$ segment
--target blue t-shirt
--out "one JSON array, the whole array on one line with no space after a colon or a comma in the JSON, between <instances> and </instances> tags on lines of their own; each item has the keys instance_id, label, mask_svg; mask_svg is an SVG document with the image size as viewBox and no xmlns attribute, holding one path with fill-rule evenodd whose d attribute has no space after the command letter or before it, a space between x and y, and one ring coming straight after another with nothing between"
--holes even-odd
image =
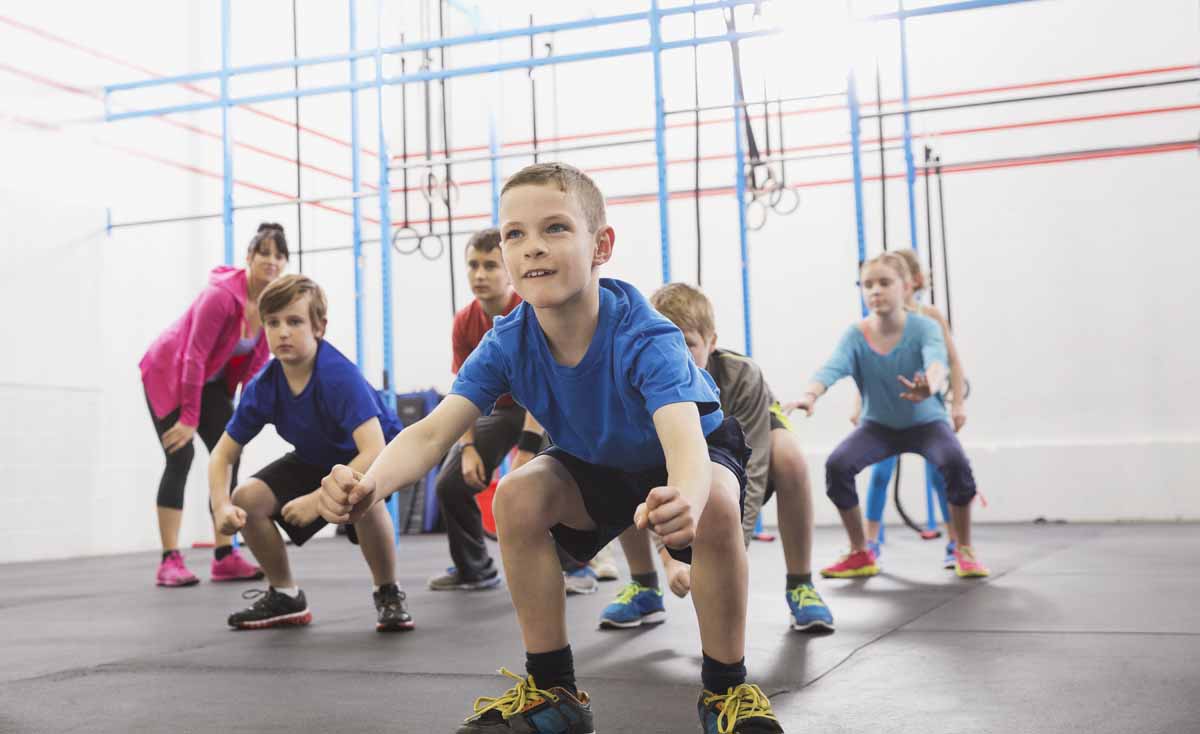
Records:
<instances>
[{"instance_id":1,"label":"blue t-shirt","mask_svg":"<svg viewBox=\"0 0 1200 734\"><path fill-rule=\"evenodd\" d=\"M281 364L275 358L245 387L233 417L226 426L226 432L241 445L247 444L269 423L275 425L277 433L292 445L298 458L309 464L327 466L351 461L359 452L353 438L353 431L372 418L379 418L385 441L390 441L402 428L394 412L387 409L378 394L364 378L357 366L326 341L320 339L311 377L300 395L292 395Z\"/></svg>"},{"instance_id":2,"label":"blue t-shirt","mask_svg":"<svg viewBox=\"0 0 1200 734\"><path fill-rule=\"evenodd\" d=\"M692 402L697 403L705 436L722 423L718 389L709 374L695 366L679 329L654 309L642 294L627 282L601 278L599 321L588 350L579 364L571 368L556 363L532 307L525 302L505 317L499 317L460 370L451 392L471 400L484 414L489 413L498 397L508 392L538 420L557 447L589 463L635 472L663 465L666 461L651 416L668 403Z\"/></svg>"},{"instance_id":3,"label":"blue t-shirt","mask_svg":"<svg viewBox=\"0 0 1200 734\"><path fill-rule=\"evenodd\" d=\"M907 391L897 378L901 375L910 380L917 371L925 371L933 361L947 365L947 355L940 325L931 319L914 313L909 313L899 342L887 355L878 354L868 343L859 324L853 325L847 329L830 359L811 379L828 387L843 377L852 376L863 398L862 419L897 429L901 429L948 419L941 397L936 395L916 403L901 398L899 393Z\"/></svg>"}]
</instances>

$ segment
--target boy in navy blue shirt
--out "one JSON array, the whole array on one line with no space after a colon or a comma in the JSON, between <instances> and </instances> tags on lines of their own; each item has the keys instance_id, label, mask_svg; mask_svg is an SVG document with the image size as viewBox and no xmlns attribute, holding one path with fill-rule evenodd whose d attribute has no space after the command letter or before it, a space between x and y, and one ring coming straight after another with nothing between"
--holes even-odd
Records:
<instances>
[{"instance_id":1,"label":"boy in navy blue shirt","mask_svg":"<svg viewBox=\"0 0 1200 734\"><path fill-rule=\"evenodd\" d=\"M524 303L496 323L461 369L449 396L426 418L399 434L364 475L340 466L323 480L318 502L322 516L331 523L355 519L399 487L423 475L480 414L490 411L498 396L510 392L546 430L554 445L503 479L495 495L494 508L503 562L527 653L526 676L507 673L517 684L500 696L480 698L458 734L513 731L542 734L591 734L595 729L588 695L577 689L566 631L564 589L554 541L579 561L586 561L631 524L654 531L676 557L693 563L693 591L704 654L699 712L705 731L756 734L783 732L760 688L747 683L744 655L748 567L739 519L747 447L737 421L723 417L713 379L693 364L679 330L661 315L629 284L599 277L598 269L612 256L615 232L605 221L603 196L588 176L564 164L534 164L513 175L502 190L500 209L503 260Z\"/></svg>"},{"instance_id":2,"label":"boy in navy blue shirt","mask_svg":"<svg viewBox=\"0 0 1200 734\"><path fill-rule=\"evenodd\" d=\"M235 413L211 455L209 467L210 496L216 523L228 534L241 531L271 584L252 606L229 616L228 625L243 630L310 623L312 616L303 593L294 582L284 544L276 522L299 547L326 524L316 512L316 490L332 466L344 464L364 471L401 428L397 417L387 409L355 365L322 338L326 327L326 300L320 287L304 275L286 275L273 282L260 294L259 307L270 348L275 358L246 386ZM391 517L382 503L356 519L355 526L364 556L374 579L378 631L412 630L414 624L405 606L405 595L395 582L396 555ZM245 445L271 422L280 436L292 444L294 450L260 470L228 495L230 471Z\"/></svg>"}]
</instances>

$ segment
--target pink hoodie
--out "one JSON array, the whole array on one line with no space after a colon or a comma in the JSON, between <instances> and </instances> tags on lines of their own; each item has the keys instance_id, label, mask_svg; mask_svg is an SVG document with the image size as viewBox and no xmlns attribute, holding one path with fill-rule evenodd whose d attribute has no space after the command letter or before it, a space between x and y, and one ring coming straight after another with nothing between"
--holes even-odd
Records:
<instances>
[{"instance_id":1,"label":"pink hoodie","mask_svg":"<svg viewBox=\"0 0 1200 734\"><path fill-rule=\"evenodd\" d=\"M207 380L226 366L224 378L230 396L238 383L245 383L259 371L269 358L268 344L261 330L253 351L243 358L230 359L240 337L247 296L246 270L229 266L218 266L212 270L209 284L181 317L156 339L139 363L145 389L155 416L161 418L180 407L180 423L194 427L198 425L202 390Z\"/></svg>"}]
</instances>

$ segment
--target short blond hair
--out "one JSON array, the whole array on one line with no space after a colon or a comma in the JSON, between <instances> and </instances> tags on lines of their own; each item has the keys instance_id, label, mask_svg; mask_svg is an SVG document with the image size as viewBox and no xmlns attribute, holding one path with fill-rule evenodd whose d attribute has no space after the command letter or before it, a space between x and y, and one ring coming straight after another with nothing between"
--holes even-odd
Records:
<instances>
[{"instance_id":1,"label":"short blond hair","mask_svg":"<svg viewBox=\"0 0 1200 734\"><path fill-rule=\"evenodd\" d=\"M322 288L310 278L301 274L286 274L272 281L261 293L258 300L260 318L264 319L269 315L280 312L305 295L309 295L309 316L314 328L326 326L327 317L327 301Z\"/></svg>"},{"instance_id":2,"label":"short blond hair","mask_svg":"<svg viewBox=\"0 0 1200 734\"><path fill-rule=\"evenodd\" d=\"M542 185L553 184L561 191L574 197L584 215L589 232L595 232L605 225L606 221L605 203L603 194L593 180L580 170L567 164L554 162L532 164L520 170L507 180L501 191L501 196L514 188L526 185Z\"/></svg>"},{"instance_id":3,"label":"short blond hair","mask_svg":"<svg viewBox=\"0 0 1200 734\"><path fill-rule=\"evenodd\" d=\"M650 300L655 309L673 323L682 331L693 331L705 339L710 339L716 334L714 314L711 302L700 289L682 282L674 282L663 286L653 293Z\"/></svg>"}]
</instances>

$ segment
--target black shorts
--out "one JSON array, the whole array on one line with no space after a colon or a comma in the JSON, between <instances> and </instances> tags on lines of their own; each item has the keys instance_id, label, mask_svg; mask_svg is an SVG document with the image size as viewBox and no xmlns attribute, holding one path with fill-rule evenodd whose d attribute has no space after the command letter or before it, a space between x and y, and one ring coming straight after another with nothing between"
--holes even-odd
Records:
<instances>
[{"instance_id":1,"label":"black shorts","mask_svg":"<svg viewBox=\"0 0 1200 734\"><path fill-rule=\"evenodd\" d=\"M667 483L667 471L665 466L634 472L626 472L616 468L588 463L552 445L540 453L561 463L577 484L589 516L597 526L595 530L583 531L559 524L551 528L552 535L565 552L580 562L586 562L631 525L635 510L646 498L650 490ZM706 437L710 459L733 473L739 483L739 506L743 502L746 484L745 464L751 455L741 428L735 419L728 417ZM672 557L686 563L691 563L691 547L680 550L667 548Z\"/></svg>"},{"instance_id":2,"label":"black shorts","mask_svg":"<svg viewBox=\"0 0 1200 734\"><path fill-rule=\"evenodd\" d=\"M791 431L793 430L789 420L783 413L780 403L776 402L770 406L769 421L771 431L781 429ZM768 479L763 501L762 505L764 506L768 503L775 493L775 489L773 483Z\"/></svg>"},{"instance_id":3,"label":"black shorts","mask_svg":"<svg viewBox=\"0 0 1200 734\"><path fill-rule=\"evenodd\" d=\"M315 465L307 463L298 458L294 452L290 452L254 473L253 478L263 481L275 496L280 510L271 517L288 536L296 546L301 546L328 523L323 518L319 518L309 525L301 527L285 521L281 513L282 507L292 500L308 494L319 488L322 479L330 473L332 466Z\"/></svg>"}]
</instances>

